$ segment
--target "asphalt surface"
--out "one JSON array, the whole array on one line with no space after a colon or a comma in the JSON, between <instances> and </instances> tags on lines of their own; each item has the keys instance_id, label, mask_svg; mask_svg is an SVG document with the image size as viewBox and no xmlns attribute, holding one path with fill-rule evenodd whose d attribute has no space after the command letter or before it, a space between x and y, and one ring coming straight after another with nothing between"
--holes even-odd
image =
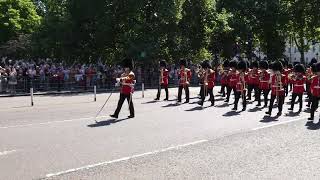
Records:
<instances>
[{"instance_id":1,"label":"asphalt surface","mask_svg":"<svg viewBox=\"0 0 320 180\"><path fill-rule=\"evenodd\" d=\"M246 112L231 112L233 105L227 106L218 95L215 107L210 107L208 101L202 109L196 103L199 99L193 98L189 104L176 105L174 99L178 89L170 89L172 101L166 102L161 101L157 102L153 101L156 92L152 90L145 92L145 98L141 98L141 92L136 92L133 98L137 116L133 119L125 119L129 114L127 104L124 105L118 121L113 121L107 116L113 113L120 94L113 95L96 123L94 117L96 113L101 107L109 94L98 94L98 102L93 102L93 95L35 96L35 106L30 108L30 97L23 97L1 98L0 121L0 179L121 179L320 179L320 174L316 172L320 168L319 147L319 125L307 121L308 114L304 112L299 114L284 112L283 116L276 118L277 109L275 109L271 118L264 115L265 109L255 108L255 103L249 104ZM199 88L192 88L191 96L196 97ZM284 109L289 109L287 103Z\"/></svg>"}]
</instances>

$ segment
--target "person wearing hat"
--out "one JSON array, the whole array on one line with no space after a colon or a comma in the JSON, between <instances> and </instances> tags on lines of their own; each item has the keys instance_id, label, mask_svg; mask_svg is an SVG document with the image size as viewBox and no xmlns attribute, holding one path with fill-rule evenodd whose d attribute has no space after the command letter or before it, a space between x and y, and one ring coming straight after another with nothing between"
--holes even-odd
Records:
<instances>
[{"instance_id":1,"label":"person wearing hat","mask_svg":"<svg viewBox=\"0 0 320 180\"><path fill-rule=\"evenodd\" d=\"M237 67L238 61L236 60L231 60L229 64L230 70L227 78L228 80L227 92L227 96L225 102L227 102L228 103L230 99L231 91L233 90L234 93L236 93L236 87L238 78Z\"/></svg>"},{"instance_id":2,"label":"person wearing hat","mask_svg":"<svg viewBox=\"0 0 320 180\"><path fill-rule=\"evenodd\" d=\"M317 63L315 66L316 70L315 68L316 75L312 77L311 83L310 87L312 96L312 102L310 114L310 118L307 119L310 120L314 120L314 116L315 112L318 108L320 97L320 63Z\"/></svg>"},{"instance_id":3,"label":"person wearing hat","mask_svg":"<svg viewBox=\"0 0 320 180\"><path fill-rule=\"evenodd\" d=\"M178 96L178 103L181 103L182 97L182 90L184 89L185 91L186 99L185 103L189 103L190 96L189 95L189 87L192 74L190 69L187 68L187 61L185 60L180 60L180 70L178 72L179 81Z\"/></svg>"},{"instance_id":4,"label":"person wearing hat","mask_svg":"<svg viewBox=\"0 0 320 180\"><path fill-rule=\"evenodd\" d=\"M269 111L265 113L268 115L271 115L275 99L277 98L278 106L278 111L277 116L281 116L282 115L282 111L285 98L285 86L286 76L281 73L283 70L283 66L281 62L280 61L276 61L271 64L272 68L273 74L271 78L271 97L269 107Z\"/></svg>"},{"instance_id":5,"label":"person wearing hat","mask_svg":"<svg viewBox=\"0 0 320 180\"><path fill-rule=\"evenodd\" d=\"M207 95L209 94L210 96L211 107L215 105L215 99L213 94L213 90L215 83L215 71L211 69L210 63L207 61L205 61L201 63L202 72L200 76L201 84L200 82L201 88L200 92L201 100L198 104L202 106L203 106L203 104Z\"/></svg>"},{"instance_id":6,"label":"person wearing hat","mask_svg":"<svg viewBox=\"0 0 320 180\"><path fill-rule=\"evenodd\" d=\"M284 59L282 60L281 61L281 62L283 66L283 71L282 73L285 77L284 87L285 89L285 96L287 97L289 93L289 78L290 70L288 68L288 61Z\"/></svg>"},{"instance_id":7,"label":"person wearing hat","mask_svg":"<svg viewBox=\"0 0 320 180\"><path fill-rule=\"evenodd\" d=\"M301 64L297 64L294 68L294 72L295 74L291 77L289 78L291 81L293 85L293 90L291 102L291 107L288 109L291 111L293 111L296 98L299 97L299 112L303 111L302 110L303 103L302 99L304 91L305 91L304 86L306 79L305 75L304 77L305 70L304 66Z\"/></svg>"},{"instance_id":8,"label":"person wearing hat","mask_svg":"<svg viewBox=\"0 0 320 180\"><path fill-rule=\"evenodd\" d=\"M127 117L130 118L134 118L135 115L133 102L132 101L132 96L134 89L135 79L135 75L132 70L133 70L133 63L131 59L127 58L125 59L124 59L122 63L124 68L124 72L121 76L120 78L117 78L117 82L120 83L121 87L120 92L120 99L119 99L117 107L113 115L109 115L113 118L115 118L117 119L123 104L126 99L127 99L129 106L130 116Z\"/></svg>"},{"instance_id":9,"label":"person wearing hat","mask_svg":"<svg viewBox=\"0 0 320 180\"><path fill-rule=\"evenodd\" d=\"M255 102L257 99L258 94L259 78L259 69L258 71L259 63L257 61L253 61L251 64L251 68L253 68L249 71L248 76L248 100L251 100L251 95L253 90L254 90L255 96Z\"/></svg>"},{"instance_id":10,"label":"person wearing hat","mask_svg":"<svg viewBox=\"0 0 320 180\"><path fill-rule=\"evenodd\" d=\"M288 66L288 70L289 76L293 74L294 70L294 68L293 64L290 63ZM293 89L293 84L292 80L289 79L289 83L288 81L289 85L288 84L289 87L289 91L291 92Z\"/></svg>"},{"instance_id":11,"label":"person wearing hat","mask_svg":"<svg viewBox=\"0 0 320 180\"><path fill-rule=\"evenodd\" d=\"M311 87L311 81L313 77L316 73L316 67L317 61L314 57L314 59L312 59L309 65L309 67L306 71L306 85L308 101L307 107L311 107L312 99L312 95L310 85Z\"/></svg>"},{"instance_id":12,"label":"person wearing hat","mask_svg":"<svg viewBox=\"0 0 320 180\"><path fill-rule=\"evenodd\" d=\"M226 89L228 89L228 76L230 68L229 65L229 60L225 60L223 63L223 67L222 68L224 69L220 69L223 71L219 72L221 76L220 82L221 84L221 89L222 97L225 97L226 95Z\"/></svg>"},{"instance_id":13,"label":"person wearing hat","mask_svg":"<svg viewBox=\"0 0 320 180\"><path fill-rule=\"evenodd\" d=\"M168 85L169 81L169 73L168 69L166 69L167 64L165 60L161 60L159 64L160 64L160 69L159 86L157 96L155 99L156 101L159 100L160 100L161 90L162 89L164 88L165 89L166 97L164 100L164 101L168 101L169 99Z\"/></svg>"},{"instance_id":14,"label":"person wearing hat","mask_svg":"<svg viewBox=\"0 0 320 180\"><path fill-rule=\"evenodd\" d=\"M246 94L247 89L246 88L248 80L248 77L246 73L247 69L247 61L243 60L240 60L237 65L237 68L238 72L236 78L236 83L235 100L234 107L232 110L236 111L238 108L238 103L240 99L241 97L242 99L243 108L242 111L245 111L247 103Z\"/></svg>"},{"instance_id":15,"label":"person wearing hat","mask_svg":"<svg viewBox=\"0 0 320 180\"><path fill-rule=\"evenodd\" d=\"M268 96L270 92L270 83L269 85L270 79L270 73L268 71L269 67L269 63L266 61L261 61L259 65L261 72L260 70L259 77L259 82L258 93L256 99L257 97L258 102L257 107L261 106L261 96L262 92L264 96L264 108L266 108L268 104Z\"/></svg>"}]
</instances>

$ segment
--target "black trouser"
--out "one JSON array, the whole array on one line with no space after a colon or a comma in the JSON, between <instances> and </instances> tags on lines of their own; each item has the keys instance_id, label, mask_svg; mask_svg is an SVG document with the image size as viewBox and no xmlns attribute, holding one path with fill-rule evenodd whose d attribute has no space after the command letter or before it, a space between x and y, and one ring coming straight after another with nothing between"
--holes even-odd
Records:
<instances>
[{"instance_id":1,"label":"black trouser","mask_svg":"<svg viewBox=\"0 0 320 180\"><path fill-rule=\"evenodd\" d=\"M235 96L236 94L236 89L229 86L227 86L227 98L226 99L229 103L231 92L233 89Z\"/></svg>"},{"instance_id":2,"label":"black trouser","mask_svg":"<svg viewBox=\"0 0 320 180\"><path fill-rule=\"evenodd\" d=\"M209 94L210 95L210 99L211 105L214 105L215 101L215 99L213 93L213 88L208 88L202 85L201 88L200 94L201 98L201 104L203 104L207 95Z\"/></svg>"},{"instance_id":3,"label":"black trouser","mask_svg":"<svg viewBox=\"0 0 320 180\"><path fill-rule=\"evenodd\" d=\"M279 99L278 104L278 110L280 114L282 111L284 102L285 96L279 96L278 99L279 97L278 101ZM269 108L269 113L271 113L273 108L274 102L277 97L278 96L272 95L271 96Z\"/></svg>"},{"instance_id":4,"label":"black trouser","mask_svg":"<svg viewBox=\"0 0 320 180\"><path fill-rule=\"evenodd\" d=\"M285 92L285 96L288 96L289 90L289 85L287 84L285 85L284 86Z\"/></svg>"},{"instance_id":5,"label":"black trouser","mask_svg":"<svg viewBox=\"0 0 320 180\"><path fill-rule=\"evenodd\" d=\"M312 99L311 112L311 118L313 119L314 118L314 114L315 112L318 108L320 97L314 97L313 95Z\"/></svg>"},{"instance_id":6,"label":"black trouser","mask_svg":"<svg viewBox=\"0 0 320 180\"><path fill-rule=\"evenodd\" d=\"M182 90L184 89L185 90L186 100L188 103L190 98L189 95L189 86L187 85L183 86L185 85L180 85L178 91L178 102L181 102L182 94Z\"/></svg>"},{"instance_id":7,"label":"black trouser","mask_svg":"<svg viewBox=\"0 0 320 180\"><path fill-rule=\"evenodd\" d=\"M289 83L290 91L294 90L293 89L293 84L291 83Z\"/></svg>"},{"instance_id":8,"label":"black trouser","mask_svg":"<svg viewBox=\"0 0 320 180\"><path fill-rule=\"evenodd\" d=\"M262 104L261 103L261 93L263 93L264 97L264 105L267 106L268 104L268 97L270 90L271 89L264 90L258 89L258 93L257 97L256 97L258 101L258 105Z\"/></svg>"},{"instance_id":9,"label":"black trouser","mask_svg":"<svg viewBox=\"0 0 320 180\"><path fill-rule=\"evenodd\" d=\"M126 94L120 93L120 98L118 102L117 108L114 114L116 116L118 116L122 107L122 106L124 102L126 98L127 100L129 105L130 115L130 116L134 116L134 108L132 100L132 95L130 94Z\"/></svg>"},{"instance_id":10,"label":"black trouser","mask_svg":"<svg viewBox=\"0 0 320 180\"><path fill-rule=\"evenodd\" d=\"M235 92L235 101L234 108L237 109L238 107L238 103L240 98L242 98L242 101L243 109L246 109L247 102L246 97L246 92L240 93L242 92L236 91Z\"/></svg>"},{"instance_id":11,"label":"black trouser","mask_svg":"<svg viewBox=\"0 0 320 180\"><path fill-rule=\"evenodd\" d=\"M248 87L248 99L251 100L251 95L253 90L254 90L255 96L255 100L259 100L257 99L258 91L258 86L253 84L249 84Z\"/></svg>"},{"instance_id":12,"label":"black trouser","mask_svg":"<svg viewBox=\"0 0 320 180\"><path fill-rule=\"evenodd\" d=\"M226 93L227 85L221 85L222 98L223 97L227 96L226 95Z\"/></svg>"},{"instance_id":13,"label":"black trouser","mask_svg":"<svg viewBox=\"0 0 320 180\"><path fill-rule=\"evenodd\" d=\"M165 89L166 97L167 101L168 100L169 94L168 90L168 86L163 84L161 84L158 89L157 98L155 99L160 99L161 91L161 89Z\"/></svg>"},{"instance_id":14,"label":"black trouser","mask_svg":"<svg viewBox=\"0 0 320 180\"><path fill-rule=\"evenodd\" d=\"M292 96L291 105L291 109L295 108L294 107L295 101L298 96L299 98L299 110L302 110L303 103L302 96L303 98L303 94L301 94L293 93Z\"/></svg>"}]
</instances>

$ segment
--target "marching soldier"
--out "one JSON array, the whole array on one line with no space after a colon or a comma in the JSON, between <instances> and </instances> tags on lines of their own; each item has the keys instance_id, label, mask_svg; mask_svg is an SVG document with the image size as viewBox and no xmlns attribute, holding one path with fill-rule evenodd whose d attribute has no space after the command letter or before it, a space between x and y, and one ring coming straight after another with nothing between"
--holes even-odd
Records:
<instances>
[{"instance_id":1,"label":"marching soldier","mask_svg":"<svg viewBox=\"0 0 320 180\"><path fill-rule=\"evenodd\" d=\"M270 83L269 85L270 79L270 73L268 72L269 66L268 62L267 61L264 61L260 62L260 68L261 72L259 74L259 85L257 98L258 102L257 107L261 106L261 96L262 92L264 96L264 108L266 108L268 104L268 97L270 90Z\"/></svg>"},{"instance_id":2,"label":"marching soldier","mask_svg":"<svg viewBox=\"0 0 320 180\"><path fill-rule=\"evenodd\" d=\"M159 86L157 96L155 100L160 100L161 90L162 89L164 88L165 89L166 97L164 100L164 101L168 101L169 99L168 85L169 81L169 72L167 68L166 70L166 61L162 60L161 62L160 60L160 69Z\"/></svg>"},{"instance_id":3,"label":"marching soldier","mask_svg":"<svg viewBox=\"0 0 320 180\"><path fill-rule=\"evenodd\" d=\"M252 100L251 99L252 90L254 90L255 96L255 101L259 100L258 99L257 97L258 95L259 79L259 70L258 72L259 63L257 61L253 61L251 64L251 68L253 68L249 71L248 78L248 100Z\"/></svg>"},{"instance_id":4,"label":"marching soldier","mask_svg":"<svg viewBox=\"0 0 320 180\"><path fill-rule=\"evenodd\" d=\"M228 74L230 69L229 64L229 60L225 60L223 64L223 66L220 72L219 72L221 76L221 80L220 81L221 85L221 89L222 97L225 97L226 95L226 89L228 89Z\"/></svg>"},{"instance_id":5,"label":"marching soldier","mask_svg":"<svg viewBox=\"0 0 320 180\"><path fill-rule=\"evenodd\" d=\"M185 103L189 103L189 98L190 100L189 93L189 88L191 77L192 74L190 69L187 68L187 61L185 60L181 60L180 63L180 70L178 71L179 81L178 98L178 103L181 103L182 93L183 88L185 91L186 99Z\"/></svg>"},{"instance_id":6,"label":"marching soldier","mask_svg":"<svg viewBox=\"0 0 320 180\"><path fill-rule=\"evenodd\" d=\"M120 83L121 87L120 94L120 99L119 99L117 107L113 115L109 115L113 118L115 118L117 119L125 99L127 99L129 105L130 115L128 118L134 118L135 114L134 112L134 108L132 100L132 96L134 89L135 79L135 75L132 70L133 70L133 64L132 60L127 58L123 60L124 73L122 74L120 78L117 78L117 82Z\"/></svg>"},{"instance_id":7,"label":"marching soldier","mask_svg":"<svg viewBox=\"0 0 320 180\"><path fill-rule=\"evenodd\" d=\"M310 107L312 102L312 95L310 85L311 87L311 81L316 72L316 66L317 60L314 58L313 58L310 63L309 66L311 66L307 69L306 74L306 86L308 98L308 102L307 107Z\"/></svg>"},{"instance_id":8,"label":"marching soldier","mask_svg":"<svg viewBox=\"0 0 320 180\"><path fill-rule=\"evenodd\" d=\"M288 72L290 76L293 72L294 70L293 64L290 63L288 66ZM293 83L289 78L289 83L288 81L289 85L289 91L291 92L293 89Z\"/></svg>"},{"instance_id":9,"label":"marching soldier","mask_svg":"<svg viewBox=\"0 0 320 180\"><path fill-rule=\"evenodd\" d=\"M247 75L246 73L247 69L247 62L243 60L242 60L238 62L237 66L238 72L236 76L236 85L235 98L235 102L234 107L232 110L236 111L238 108L238 103L240 99L241 97L242 99L243 108L242 111L246 111L246 107L247 103L246 94L247 89L246 89Z\"/></svg>"},{"instance_id":10,"label":"marching soldier","mask_svg":"<svg viewBox=\"0 0 320 180\"><path fill-rule=\"evenodd\" d=\"M285 76L285 80L283 85L285 90L285 96L287 97L289 93L289 76L290 72L288 68L288 62L286 60L282 60L282 63L284 67L283 70L282 74Z\"/></svg>"},{"instance_id":11,"label":"marching soldier","mask_svg":"<svg viewBox=\"0 0 320 180\"><path fill-rule=\"evenodd\" d=\"M228 78L227 76L228 81L227 92L227 96L225 102L227 102L228 103L230 99L231 92L232 90L235 94L236 93L237 77L237 68L236 70L238 62L239 61L233 60L229 63L230 70L228 74Z\"/></svg>"},{"instance_id":12,"label":"marching soldier","mask_svg":"<svg viewBox=\"0 0 320 180\"><path fill-rule=\"evenodd\" d=\"M201 90L200 92L201 100L198 104L202 106L205 100L205 98L209 93L210 97L211 106L215 106L215 99L213 94L213 90L215 81L215 71L211 69L211 67L208 61L205 61L201 64L202 70L199 75L201 80Z\"/></svg>"},{"instance_id":13,"label":"marching soldier","mask_svg":"<svg viewBox=\"0 0 320 180\"><path fill-rule=\"evenodd\" d=\"M312 77L310 88L311 90L312 98L311 113L310 118L307 119L309 120L314 120L314 114L315 112L318 108L318 106L320 98L320 63L317 63L315 66L316 75Z\"/></svg>"},{"instance_id":14,"label":"marching soldier","mask_svg":"<svg viewBox=\"0 0 320 180\"><path fill-rule=\"evenodd\" d=\"M283 72L283 67L281 62L279 61L275 61L277 62L272 63L272 68L273 74L271 78L271 97L269 107L269 111L265 113L268 115L271 115L275 99L277 98L278 106L278 111L277 116L281 116L282 115L282 111L285 98L285 87L284 87L286 79L285 75L281 74L282 70Z\"/></svg>"},{"instance_id":15,"label":"marching soldier","mask_svg":"<svg viewBox=\"0 0 320 180\"><path fill-rule=\"evenodd\" d=\"M297 64L294 68L294 75L293 73L290 77L289 75L289 80L292 82L293 86L293 91L292 95L291 106L289 109L291 111L293 111L296 98L297 97L299 97L299 112L303 111L302 110L303 101L302 100L303 94L305 90L304 87L306 77L303 74L305 73L305 69L303 65L301 64Z\"/></svg>"}]
</instances>

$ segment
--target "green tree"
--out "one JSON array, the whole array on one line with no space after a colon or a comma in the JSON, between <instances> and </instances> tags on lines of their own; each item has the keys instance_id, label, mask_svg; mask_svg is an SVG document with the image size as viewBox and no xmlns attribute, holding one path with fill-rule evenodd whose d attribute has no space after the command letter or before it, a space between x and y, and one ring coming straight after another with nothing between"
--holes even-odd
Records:
<instances>
[{"instance_id":1,"label":"green tree","mask_svg":"<svg viewBox=\"0 0 320 180\"><path fill-rule=\"evenodd\" d=\"M41 17L37 14L35 5L34 5L32 1L28 0L0 0L0 44L2 44L13 38L17 38L19 34L28 34L34 32L35 29L39 26L41 21Z\"/></svg>"}]
</instances>

